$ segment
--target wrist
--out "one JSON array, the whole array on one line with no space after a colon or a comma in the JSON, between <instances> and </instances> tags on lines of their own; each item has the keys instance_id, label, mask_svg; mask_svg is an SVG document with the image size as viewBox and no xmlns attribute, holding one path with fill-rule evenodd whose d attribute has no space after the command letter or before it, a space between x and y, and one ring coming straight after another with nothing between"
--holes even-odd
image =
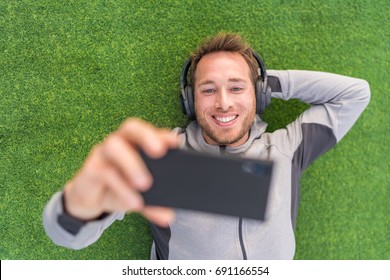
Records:
<instances>
[{"instance_id":1,"label":"wrist","mask_svg":"<svg viewBox=\"0 0 390 280\"><path fill-rule=\"evenodd\" d=\"M69 202L66 197L66 191L65 191L62 196L63 213L71 218L85 223L88 222L102 219L109 215L109 213L105 212L93 213L89 210L88 214L82 215L82 211L76 211L74 210L72 211L68 209L74 209L69 207L68 202Z\"/></svg>"},{"instance_id":2,"label":"wrist","mask_svg":"<svg viewBox=\"0 0 390 280\"><path fill-rule=\"evenodd\" d=\"M65 194L63 191L61 198L62 209L62 213L58 215L57 220L61 227L68 232L73 235L77 235L77 234L86 223L103 219L110 214L106 213L103 213L97 217L92 219L83 219L71 214L68 210L67 211L66 204Z\"/></svg>"}]
</instances>

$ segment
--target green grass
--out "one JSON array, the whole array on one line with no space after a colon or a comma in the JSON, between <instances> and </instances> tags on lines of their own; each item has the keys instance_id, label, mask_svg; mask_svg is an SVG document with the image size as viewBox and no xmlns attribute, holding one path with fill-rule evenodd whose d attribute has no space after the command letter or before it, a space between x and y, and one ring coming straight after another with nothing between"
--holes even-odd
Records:
<instances>
[{"instance_id":1,"label":"green grass","mask_svg":"<svg viewBox=\"0 0 390 280\"><path fill-rule=\"evenodd\" d=\"M356 124L339 145L314 163L305 173L302 180L301 205L296 233L297 243L296 259L390 259L390 203L389 146L390 116L387 112L390 105L390 4L388 0L308 1L267 0L263 1L75 1L31 1L7 0L0 3L0 259L148 259L151 241L148 224L140 215L130 215L108 229L97 243L83 250L74 251L54 246L44 233L41 218L42 209L53 193L60 189L79 168L92 146L99 142L129 116L141 117L159 126L172 127L186 125L186 120L181 113L179 103L179 76L183 62L203 38L221 31L240 32L263 57L269 69L304 69L334 72L369 80L372 92L371 103ZM263 118L270 124L269 131L282 127L297 116L306 106L298 101L284 102L275 99Z\"/></svg>"}]
</instances>

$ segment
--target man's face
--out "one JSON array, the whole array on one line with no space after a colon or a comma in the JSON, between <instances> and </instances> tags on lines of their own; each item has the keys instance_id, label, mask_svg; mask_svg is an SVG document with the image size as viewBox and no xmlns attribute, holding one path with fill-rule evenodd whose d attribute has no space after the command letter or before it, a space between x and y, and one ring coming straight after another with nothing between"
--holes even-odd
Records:
<instances>
[{"instance_id":1,"label":"man's face","mask_svg":"<svg viewBox=\"0 0 390 280\"><path fill-rule=\"evenodd\" d=\"M241 145L246 142L249 136L249 130L254 120L256 112L256 104L253 81L251 80L250 69L244 58L239 54L227 52L219 52L206 55L202 57L197 66L195 73L194 98L195 98L195 111L198 123L202 130L205 141L210 144L227 145L232 147Z\"/></svg>"}]
</instances>

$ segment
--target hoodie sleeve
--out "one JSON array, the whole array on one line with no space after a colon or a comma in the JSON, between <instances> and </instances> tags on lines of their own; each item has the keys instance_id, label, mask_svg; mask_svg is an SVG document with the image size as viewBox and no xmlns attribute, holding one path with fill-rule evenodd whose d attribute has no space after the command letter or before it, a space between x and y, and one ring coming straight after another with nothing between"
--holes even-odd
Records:
<instances>
[{"instance_id":1,"label":"hoodie sleeve","mask_svg":"<svg viewBox=\"0 0 390 280\"><path fill-rule=\"evenodd\" d=\"M311 71L267 71L272 91L272 97L286 100L297 99L312 105L284 129L279 129L272 134L272 143L291 159L291 210L292 220L294 227L298 211L299 201L300 177L302 173L314 160L337 144L349 130L369 103L370 97L370 91L368 83L363 80L335 74Z\"/></svg>"},{"instance_id":2,"label":"hoodie sleeve","mask_svg":"<svg viewBox=\"0 0 390 280\"><path fill-rule=\"evenodd\" d=\"M294 98L312 105L309 109L305 111L301 117L301 124L316 123L330 128L338 143L353 125L368 104L370 99L370 91L368 83L363 80L335 74L321 72L292 70L281 71L269 70L267 75L279 79L279 85L278 90L272 92L272 97L287 100Z\"/></svg>"},{"instance_id":3,"label":"hoodie sleeve","mask_svg":"<svg viewBox=\"0 0 390 280\"><path fill-rule=\"evenodd\" d=\"M64 214L62 200L62 192L58 192L53 196L44 209L43 214L43 223L47 236L56 244L68 248L77 250L88 246L97 241L103 233L105 229L111 225L114 221L123 219L125 213L113 213L104 217L105 218L87 222L83 222L75 220L71 221L64 221L63 214ZM64 223L68 224L73 223L69 228L64 227Z\"/></svg>"}]
</instances>

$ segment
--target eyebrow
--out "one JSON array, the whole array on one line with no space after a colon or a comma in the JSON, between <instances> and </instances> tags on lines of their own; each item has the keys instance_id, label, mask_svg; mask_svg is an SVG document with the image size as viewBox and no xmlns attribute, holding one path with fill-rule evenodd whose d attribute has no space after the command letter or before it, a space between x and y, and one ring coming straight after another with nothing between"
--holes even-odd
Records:
<instances>
[{"instance_id":1,"label":"eyebrow","mask_svg":"<svg viewBox=\"0 0 390 280\"><path fill-rule=\"evenodd\" d=\"M200 82L198 85L200 86L208 84L214 84L215 82L211 80L207 80Z\"/></svg>"},{"instance_id":2,"label":"eyebrow","mask_svg":"<svg viewBox=\"0 0 390 280\"><path fill-rule=\"evenodd\" d=\"M246 82L244 83L248 82L244 79L240 78L230 78L229 77L228 82ZM212 80L206 80L201 82L197 85L200 86L210 84L214 84L216 83Z\"/></svg>"},{"instance_id":3,"label":"eyebrow","mask_svg":"<svg viewBox=\"0 0 390 280\"><path fill-rule=\"evenodd\" d=\"M232 82L247 82L247 80L240 78L231 78L227 81Z\"/></svg>"}]
</instances>

